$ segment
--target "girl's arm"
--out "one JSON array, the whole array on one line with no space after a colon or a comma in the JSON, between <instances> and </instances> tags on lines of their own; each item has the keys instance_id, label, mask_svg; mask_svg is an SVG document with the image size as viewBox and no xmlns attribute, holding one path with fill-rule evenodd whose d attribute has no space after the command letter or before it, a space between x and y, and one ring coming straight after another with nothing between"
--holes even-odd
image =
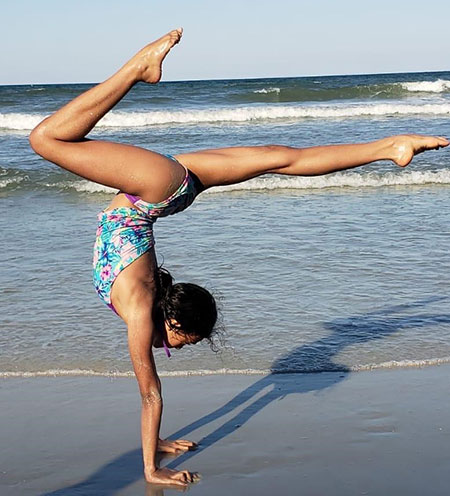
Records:
<instances>
[{"instance_id":1,"label":"girl's arm","mask_svg":"<svg viewBox=\"0 0 450 496\"><path fill-rule=\"evenodd\" d=\"M156 369L152 349L152 345L154 334L151 303L148 297L141 300L141 304L136 304L129 309L128 332L129 349L142 400L141 423L141 430L145 477L148 482L183 486L192 481L194 477L187 471L178 471L157 467L156 456L158 444L162 410L161 384Z\"/></svg>"}]
</instances>

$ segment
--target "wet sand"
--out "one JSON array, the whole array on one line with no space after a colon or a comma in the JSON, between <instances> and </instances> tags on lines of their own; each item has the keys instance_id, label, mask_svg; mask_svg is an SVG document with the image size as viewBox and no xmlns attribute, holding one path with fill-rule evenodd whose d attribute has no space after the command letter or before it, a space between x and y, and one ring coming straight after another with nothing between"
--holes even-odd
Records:
<instances>
[{"instance_id":1,"label":"wet sand","mask_svg":"<svg viewBox=\"0 0 450 496\"><path fill-rule=\"evenodd\" d=\"M258 376L222 376L163 378L164 410L162 436L186 438L201 442L199 450L162 463L202 473L202 480L190 488L191 495L253 495L294 494L307 496L400 495L448 496L450 484L450 424L449 365L419 369L385 370L349 374L335 373ZM140 403L135 379L90 377L58 377L54 378L3 378L0 383L0 495L51 495L55 496L96 495L175 495L172 489L161 490L146 484L142 476L139 430Z\"/></svg>"}]
</instances>

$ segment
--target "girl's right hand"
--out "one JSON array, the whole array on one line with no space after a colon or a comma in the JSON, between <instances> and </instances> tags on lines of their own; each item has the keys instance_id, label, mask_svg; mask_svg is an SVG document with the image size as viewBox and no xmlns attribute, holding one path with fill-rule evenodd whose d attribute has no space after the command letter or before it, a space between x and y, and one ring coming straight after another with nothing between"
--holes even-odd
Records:
<instances>
[{"instance_id":1,"label":"girl's right hand","mask_svg":"<svg viewBox=\"0 0 450 496\"><path fill-rule=\"evenodd\" d=\"M196 474L191 473L186 470L178 471L167 468L158 468L152 472L145 470L145 477L147 482L157 484L163 484L181 486L185 486L193 482L197 479Z\"/></svg>"}]
</instances>

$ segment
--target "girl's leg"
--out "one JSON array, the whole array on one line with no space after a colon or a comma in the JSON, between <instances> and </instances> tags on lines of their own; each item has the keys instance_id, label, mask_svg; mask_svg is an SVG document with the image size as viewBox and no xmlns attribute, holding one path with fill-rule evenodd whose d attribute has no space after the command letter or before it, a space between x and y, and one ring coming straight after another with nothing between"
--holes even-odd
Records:
<instances>
[{"instance_id":1,"label":"girl's leg","mask_svg":"<svg viewBox=\"0 0 450 496\"><path fill-rule=\"evenodd\" d=\"M46 159L84 178L140 196L149 201L158 201L166 197L178 187L184 176L184 169L174 162L159 154L140 148L123 144L89 140L85 138L99 120L121 100L138 81L157 83L161 76L161 64L170 50L181 38L182 30L175 30L147 46L139 52L114 75L109 79L84 93L59 110L36 127L30 135L30 143L34 150Z\"/></svg>"},{"instance_id":2,"label":"girl's leg","mask_svg":"<svg viewBox=\"0 0 450 496\"><path fill-rule=\"evenodd\" d=\"M320 175L356 167L380 160L391 160L401 167L408 165L414 155L427 150L448 146L448 140L441 137L432 137L412 135L400 135L362 144L320 146L302 149L276 145L217 149L177 155L177 159L195 173L206 187L238 183L268 173L272 173L288 175L311 176Z\"/></svg>"}]
</instances>

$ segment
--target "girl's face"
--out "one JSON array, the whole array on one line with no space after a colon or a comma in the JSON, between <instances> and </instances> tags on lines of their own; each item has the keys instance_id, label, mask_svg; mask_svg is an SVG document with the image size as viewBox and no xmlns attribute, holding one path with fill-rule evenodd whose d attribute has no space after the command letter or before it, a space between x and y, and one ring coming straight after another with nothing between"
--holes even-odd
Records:
<instances>
[{"instance_id":1,"label":"girl's face","mask_svg":"<svg viewBox=\"0 0 450 496\"><path fill-rule=\"evenodd\" d=\"M172 327L178 323L172 321L170 326L167 321L165 324L165 329L167 338L166 343L169 348L181 349L184 345L190 345L198 343L202 339L194 335L183 334L182 330L177 332L172 329L171 326L172 324Z\"/></svg>"}]
</instances>

